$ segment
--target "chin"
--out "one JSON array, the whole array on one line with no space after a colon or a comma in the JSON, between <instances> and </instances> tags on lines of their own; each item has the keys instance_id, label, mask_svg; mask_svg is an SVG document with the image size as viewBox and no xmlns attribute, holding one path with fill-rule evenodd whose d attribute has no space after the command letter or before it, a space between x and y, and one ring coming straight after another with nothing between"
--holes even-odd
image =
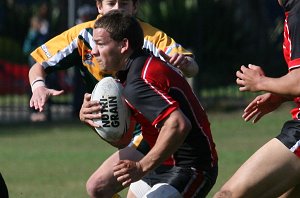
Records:
<instances>
[{"instance_id":1,"label":"chin","mask_svg":"<svg viewBox=\"0 0 300 198\"><path fill-rule=\"evenodd\" d=\"M106 69L102 69L102 72L105 74L113 74L114 72L114 71Z\"/></svg>"}]
</instances>

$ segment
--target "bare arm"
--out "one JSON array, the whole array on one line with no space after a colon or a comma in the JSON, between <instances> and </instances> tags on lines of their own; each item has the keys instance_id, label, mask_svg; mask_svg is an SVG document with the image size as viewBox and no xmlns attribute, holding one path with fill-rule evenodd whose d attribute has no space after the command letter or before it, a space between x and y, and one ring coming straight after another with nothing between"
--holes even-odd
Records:
<instances>
[{"instance_id":1,"label":"bare arm","mask_svg":"<svg viewBox=\"0 0 300 198\"><path fill-rule=\"evenodd\" d=\"M147 155L139 162L143 170L143 172L147 172L155 168L159 165L177 150L180 145L182 144L191 128L191 123L180 110L177 110L172 113L165 121L161 129L157 140L155 145Z\"/></svg>"},{"instance_id":2,"label":"bare arm","mask_svg":"<svg viewBox=\"0 0 300 198\"><path fill-rule=\"evenodd\" d=\"M41 64L37 63L36 63L30 68L29 73L29 80L31 85L32 83L35 79L40 78L45 79L46 75L46 74Z\"/></svg>"},{"instance_id":3,"label":"bare arm","mask_svg":"<svg viewBox=\"0 0 300 198\"><path fill-rule=\"evenodd\" d=\"M42 111L44 110L44 106L50 96L55 96L63 94L63 90L58 91L53 89L48 89L45 84L45 80L46 74L43 68L39 63L36 63L30 68L29 73L29 80L33 94L30 100L30 107L34 108L37 110Z\"/></svg>"},{"instance_id":4,"label":"bare arm","mask_svg":"<svg viewBox=\"0 0 300 198\"><path fill-rule=\"evenodd\" d=\"M180 110L176 110L166 119L160 131L158 138L154 147L150 150L148 154L138 162L134 162L127 160L122 160L117 163L114 167L114 175L118 178L116 179L124 185L122 186L128 186L130 183L138 180L148 172L152 170L158 166L178 149L178 148L183 142L186 136L190 130L191 126L190 122Z\"/></svg>"}]
</instances>

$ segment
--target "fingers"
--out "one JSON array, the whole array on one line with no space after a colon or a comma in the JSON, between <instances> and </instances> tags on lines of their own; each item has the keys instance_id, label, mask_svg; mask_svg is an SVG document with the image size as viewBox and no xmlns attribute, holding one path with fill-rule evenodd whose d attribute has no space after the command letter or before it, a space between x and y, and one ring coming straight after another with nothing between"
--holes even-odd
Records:
<instances>
[{"instance_id":1,"label":"fingers","mask_svg":"<svg viewBox=\"0 0 300 198\"><path fill-rule=\"evenodd\" d=\"M250 120L254 117L257 116L257 115L259 112L257 108L253 109L252 111L246 112L242 115L242 117L246 122Z\"/></svg>"},{"instance_id":2,"label":"fingers","mask_svg":"<svg viewBox=\"0 0 300 198\"><path fill-rule=\"evenodd\" d=\"M165 61L169 62L169 61L171 57L167 55L164 51L160 50L158 51L159 53L159 55L163 57Z\"/></svg>"},{"instance_id":3,"label":"fingers","mask_svg":"<svg viewBox=\"0 0 300 198\"><path fill-rule=\"evenodd\" d=\"M30 100L30 107L36 109L34 110L38 110L40 112L44 110L44 107L46 102L48 98L47 95L41 94L38 92L34 92Z\"/></svg>"},{"instance_id":4,"label":"fingers","mask_svg":"<svg viewBox=\"0 0 300 198\"><path fill-rule=\"evenodd\" d=\"M245 108L244 112L248 112L252 110L257 107L257 105L260 99L259 97L256 97L253 101L249 103L249 105Z\"/></svg>"},{"instance_id":5,"label":"fingers","mask_svg":"<svg viewBox=\"0 0 300 198\"><path fill-rule=\"evenodd\" d=\"M122 183L122 186L129 186L129 185L131 182L130 174L128 172L129 164L128 164L124 161L123 160L119 161L113 168L115 178L116 177L118 182Z\"/></svg>"},{"instance_id":6,"label":"fingers","mask_svg":"<svg viewBox=\"0 0 300 198\"><path fill-rule=\"evenodd\" d=\"M261 112L258 114L257 115L253 121L252 122L253 124L257 123L260 119L262 117L266 114Z\"/></svg>"},{"instance_id":7,"label":"fingers","mask_svg":"<svg viewBox=\"0 0 300 198\"><path fill-rule=\"evenodd\" d=\"M81 121L93 127L101 127L92 120L96 119L100 119L101 117L101 106L99 102L100 101L91 101L91 94L85 94L84 97L83 103L79 113L79 117Z\"/></svg>"},{"instance_id":8,"label":"fingers","mask_svg":"<svg viewBox=\"0 0 300 198\"><path fill-rule=\"evenodd\" d=\"M190 65L190 60L188 60L188 59L184 54L180 54L176 53L171 56L169 56L162 51L163 50L159 50L159 55L163 57L165 61L169 63L175 67L179 68L180 69L184 69L189 63Z\"/></svg>"},{"instance_id":9,"label":"fingers","mask_svg":"<svg viewBox=\"0 0 300 198\"><path fill-rule=\"evenodd\" d=\"M190 63L190 62L186 56L182 54L175 54L170 58L169 62L171 62L169 63L176 67L182 70L184 70Z\"/></svg>"},{"instance_id":10,"label":"fingers","mask_svg":"<svg viewBox=\"0 0 300 198\"><path fill-rule=\"evenodd\" d=\"M130 185L130 183L134 182L140 179L145 174L143 174L141 165L137 162L132 161L128 160L120 160L119 162L115 164L113 168L114 174L114 175L120 183L122 183L123 186L126 187Z\"/></svg>"},{"instance_id":11,"label":"fingers","mask_svg":"<svg viewBox=\"0 0 300 198\"><path fill-rule=\"evenodd\" d=\"M258 103L260 99L261 98L257 97L252 101L250 102L248 106L244 109L244 115L243 113L242 117L246 122L250 120L254 117L258 115L260 113L258 108Z\"/></svg>"},{"instance_id":12,"label":"fingers","mask_svg":"<svg viewBox=\"0 0 300 198\"><path fill-rule=\"evenodd\" d=\"M236 75L237 79L242 80L243 78L243 74L239 69L236 73Z\"/></svg>"},{"instance_id":13,"label":"fingers","mask_svg":"<svg viewBox=\"0 0 300 198\"><path fill-rule=\"evenodd\" d=\"M91 94L87 93L85 93L84 96L84 100L89 101L91 100Z\"/></svg>"},{"instance_id":14,"label":"fingers","mask_svg":"<svg viewBox=\"0 0 300 198\"><path fill-rule=\"evenodd\" d=\"M32 96L30 100L29 105L30 107L36 109L34 110L39 110L40 112L44 110L44 107L49 97L53 96L57 96L63 94L64 92L63 90L57 91L59 90L49 89L44 86L40 86L33 90Z\"/></svg>"}]
</instances>

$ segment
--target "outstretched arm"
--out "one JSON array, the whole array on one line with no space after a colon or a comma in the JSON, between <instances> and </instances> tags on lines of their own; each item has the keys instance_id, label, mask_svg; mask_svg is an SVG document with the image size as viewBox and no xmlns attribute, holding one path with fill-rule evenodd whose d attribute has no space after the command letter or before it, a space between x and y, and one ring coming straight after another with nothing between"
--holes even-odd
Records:
<instances>
[{"instance_id":1,"label":"outstretched arm","mask_svg":"<svg viewBox=\"0 0 300 198\"><path fill-rule=\"evenodd\" d=\"M32 96L30 100L30 107L35 108L35 109L40 111L40 112L44 110L45 103L46 103L49 97L61 95L61 94L65 91L61 90L60 91L52 89L48 89L45 84L45 80L46 74L43 68L39 63L36 63L30 68L29 73L29 80L31 87L32 92Z\"/></svg>"}]
</instances>

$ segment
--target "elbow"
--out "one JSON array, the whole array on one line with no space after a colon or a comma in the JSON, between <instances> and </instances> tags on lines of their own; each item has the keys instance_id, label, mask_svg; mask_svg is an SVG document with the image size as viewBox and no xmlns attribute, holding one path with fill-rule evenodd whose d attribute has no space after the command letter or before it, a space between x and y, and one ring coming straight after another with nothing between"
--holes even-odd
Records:
<instances>
[{"instance_id":1,"label":"elbow","mask_svg":"<svg viewBox=\"0 0 300 198\"><path fill-rule=\"evenodd\" d=\"M192 127L192 125L189 119L185 117L184 121L180 128L180 130L182 133L182 134L186 135L187 134L191 131Z\"/></svg>"},{"instance_id":2,"label":"elbow","mask_svg":"<svg viewBox=\"0 0 300 198\"><path fill-rule=\"evenodd\" d=\"M300 86L295 86L295 90L291 93L290 94L295 97L299 97L300 95Z\"/></svg>"}]
</instances>

